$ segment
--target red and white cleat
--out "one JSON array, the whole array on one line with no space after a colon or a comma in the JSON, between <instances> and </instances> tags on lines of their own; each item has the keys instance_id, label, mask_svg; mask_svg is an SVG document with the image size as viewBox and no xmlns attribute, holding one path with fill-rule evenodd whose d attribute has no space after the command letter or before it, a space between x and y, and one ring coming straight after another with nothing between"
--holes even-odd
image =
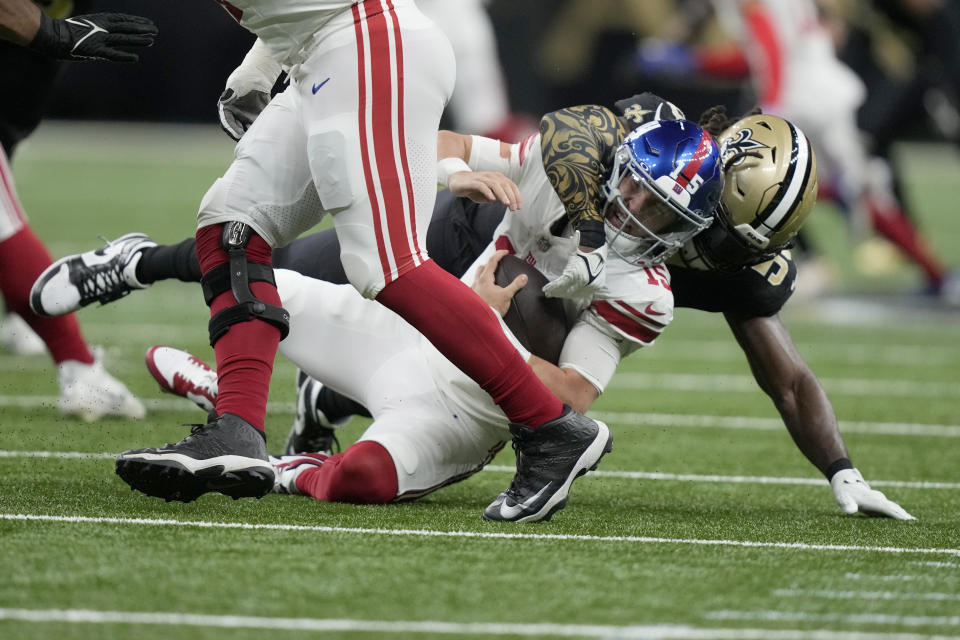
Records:
<instances>
[{"instance_id":1,"label":"red and white cleat","mask_svg":"<svg viewBox=\"0 0 960 640\"><path fill-rule=\"evenodd\" d=\"M158 345L152 347L147 351L145 359L149 372L158 383L163 391L189 399L202 409L209 413L214 410L218 391L217 373L203 361L184 351L171 347Z\"/></svg>"}]
</instances>

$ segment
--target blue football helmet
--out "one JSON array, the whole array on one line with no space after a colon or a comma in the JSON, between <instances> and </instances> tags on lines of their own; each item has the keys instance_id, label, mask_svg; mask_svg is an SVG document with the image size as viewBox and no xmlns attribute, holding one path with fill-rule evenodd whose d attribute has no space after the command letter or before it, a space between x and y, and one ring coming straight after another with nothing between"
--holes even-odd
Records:
<instances>
[{"instance_id":1,"label":"blue football helmet","mask_svg":"<svg viewBox=\"0 0 960 640\"><path fill-rule=\"evenodd\" d=\"M722 161L719 147L710 135L695 123L682 120L657 120L642 125L629 134L617 149L610 175L602 188L607 201L604 213L606 240L611 251L627 262L640 266L650 266L662 263L694 236L712 224L723 187Z\"/></svg>"}]
</instances>

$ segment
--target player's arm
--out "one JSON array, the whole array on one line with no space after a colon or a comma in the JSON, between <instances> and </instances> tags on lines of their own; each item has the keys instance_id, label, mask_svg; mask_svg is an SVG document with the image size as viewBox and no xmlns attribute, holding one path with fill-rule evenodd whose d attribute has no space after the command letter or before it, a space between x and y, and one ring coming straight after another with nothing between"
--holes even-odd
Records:
<instances>
[{"instance_id":1,"label":"player's arm","mask_svg":"<svg viewBox=\"0 0 960 640\"><path fill-rule=\"evenodd\" d=\"M593 403L599 396L599 391L595 386L576 370L569 368L562 368L532 354L528 361L535 374L558 398L578 412L583 413L590 409Z\"/></svg>"},{"instance_id":2,"label":"player's arm","mask_svg":"<svg viewBox=\"0 0 960 640\"><path fill-rule=\"evenodd\" d=\"M561 400L579 412L585 412L599 395L599 391L597 387L574 369L558 367L550 362L524 351L524 355L538 377ZM506 287L499 287L494 280L498 262L508 251L500 250L491 253L489 259L481 261L472 285L477 294L486 302L502 317L506 314L515 294L527 284L527 276L521 273ZM617 367L615 361L611 367Z\"/></svg>"},{"instance_id":3,"label":"player's arm","mask_svg":"<svg viewBox=\"0 0 960 640\"><path fill-rule=\"evenodd\" d=\"M239 141L271 99L271 90L283 71L282 67L272 56L266 45L258 38L251 47L241 63L227 79L225 88L218 101L218 113L222 128L233 139Z\"/></svg>"},{"instance_id":4,"label":"player's arm","mask_svg":"<svg viewBox=\"0 0 960 640\"><path fill-rule=\"evenodd\" d=\"M541 152L544 169L551 185L563 204L568 218L574 228L580 232L580 245L596 249L605 243L602 209L601 177L607 167L611 166L616 149L627 133L625 126L613 111L599 105L582 105L558 110L544 115L540 122Z\"/></svg>"},{"instance_id":5,"label":"player's arm","mask_svg":"<svg viewBox=\"0 0 960 640\"><path fill-rule=\"evenodd\" d=\"M157 29L149 19L120 13L104 13L76 16L63 20L51 18L28 0L0 0L0 38L19 44L49 57L68 60L105 60L119 62L136 62L139 56L124 49L151 46L157 34Z\"/></svg>"},{"instance_id":6,"label":"player's arm","mask_svg":"<svg viewBox=\"0 0 960 640\"><path fill-rule=\"evenodd\" d=\"M602 195L600 180L608 167L612 166L617 147L627 133L626 124L612 111L596 104L563 109L546 114L540 121L542 166L551 185L561 201L573 229L576 246L560 276L545 285L542 290L549 297L567 298L579 301L589 301L604 285L607 248L604 229L603 210L605 199Z\"/></svg>"},{"instance_id":7,"label":"player's arm","mask_svg":"<svg viewBox=\"0 0 960 640\"><path fill-rule=\"evenodd\" d=\"M511 146L501 141L460 134L447 130L441 130L438 135L438 184L449 189L455 195L468 198L475 202L500 202L514 212L522 206L519 189L513 179L507 176L510 172ZM483 153L477 146L484 145Z\"/></svg>"},{"instance_id":8,"label":"player's arm","mask_svg":"<svg viewBox=\"0 0 960 640\"><path fill-rule=\"evenodd\" d=\"M727 322L744 352L758 384L773 401L794 441L801 451L830 481L838 504L848 514L858 511L901 519L913 519L908 513L881 493L870 489L860 474L853 466L839 430L835 413L825 392L814 374L797 350L788 331L777 315L766 317L749 316L728 311L724 314Z\"/></svg>"}]
</instances>

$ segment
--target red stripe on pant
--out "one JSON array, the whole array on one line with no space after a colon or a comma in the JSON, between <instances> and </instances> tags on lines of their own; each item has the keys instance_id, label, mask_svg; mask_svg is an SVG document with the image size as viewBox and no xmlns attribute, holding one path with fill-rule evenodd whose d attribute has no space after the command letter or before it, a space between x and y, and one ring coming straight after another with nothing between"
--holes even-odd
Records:
<instances>
[{"instance_id":1,"label":"red stripe on pant","mask_svg":"<svg viewBox=\"0 0 960 640\"><path fill-rule=\"evenodd\" d=\"M228 412L239 416L260 430L264 428L266 407L273 364L280 339L280 329L262 320L252 319L231 326L214 346L219 389L216 405L217 415ZM221 246L220 241L223 225L213 225L197 230L197 254L203 275L229 260L227 253ZM254 232L246 249L247 261L270 265L272 249L262 238ZM263 302L280 306L281 301L275 285L264 282L254 282L249 286L254 295ZM237 303L231 291L216 296L211 305L211 316Z\"/></svg>"},{"instance_id":2,"label":"red stripe on pant","mask_svg":"<svg viewBox=\"0 0 960 640\"><path fill-rule=\"evenodd\" d=\"M385 246L382 240L383 234L381 226L381 212L376 195L376 188L369 162L370 149L367 134L366 114L369 107L367 99L366 60L363 29L366 19L361 13L361 9L365 11L371 2L363 2L362 8L359 4L353 5L352 9L354 20L358 62L358 129L364 175L365 185L372 212L372 223L377 240L378 255L382 270L389 283L391 270Z\"/></svg>"}]
</instances>

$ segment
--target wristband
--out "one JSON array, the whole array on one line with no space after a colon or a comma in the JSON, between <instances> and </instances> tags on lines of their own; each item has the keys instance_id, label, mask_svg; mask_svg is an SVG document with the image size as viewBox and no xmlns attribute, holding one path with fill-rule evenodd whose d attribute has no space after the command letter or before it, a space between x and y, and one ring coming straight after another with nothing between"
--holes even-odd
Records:
<instances>
[{"instance_id":1,"label":"wristband","mask_svg":"<svg viewBox=\"0 0 960 640\"><path fill-rule=\"evenodd\" d=\"M452 174L464 171L473 171L470 167L462 158L456 157L441 158L437 163L437 184L447 188L449 179Z\"/></svg>"},{"instance_id":2,"label":"wristband","mask_svg":"<svg viewBox=\"0 0 960 640\"><path fill-rule=\"evenodd\" d=\"M31 49L52 57L59 57L61 50L61 43L58 32L58 27L55 20L41 10L40 15L40 24L37 32L27 46Z\"/></svg>"},{"instance_id":3,"label":"wristband","mask_svg":"<svg viewBox=\"0 0 960 640\"><path fill-rule=\"evenodd\" d=\"M580 233L580 245L590 247L595 249L604 245L606 240L603 221L591 221L582 222L577 228Z\"/></svg>"},{"instance_id":4,"label":"wristband","mask_svg":"<svg viewBox=\"0 0 960 640\"><path fill-rule=\"evenodd\" d=\"M851 461L847 458L843 457L836 460L828 466L824 474L828 480L832 480L833 476L840 471L854 468Z\"/></svg>"}]
</instances>

